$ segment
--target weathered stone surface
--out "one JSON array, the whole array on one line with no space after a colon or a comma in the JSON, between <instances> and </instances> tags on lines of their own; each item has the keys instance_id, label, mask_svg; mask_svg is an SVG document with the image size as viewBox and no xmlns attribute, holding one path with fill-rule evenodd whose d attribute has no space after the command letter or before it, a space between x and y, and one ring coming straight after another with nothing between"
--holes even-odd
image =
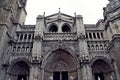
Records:
<instances>
[{"instance_id":1,"label":"weathered stone surface","mask_svg":"<svg viewBox=\"0 0 120 80\"><path fill-rule=\"evenodd\" d=\"M80 15L71 16L60 12L60 10L58 13L47 16L43 15L39 15L37 18L36 25L23 25L25 21L26 16L26 12L25 8L27 0L1 0L0 3L0 80L120 80L120 53L119 55L120 49L120 15L119 17L120 11L120 1L118 0L108 0L110 1L106 7L104 9L104 19L100 19L96 24L84 24L83 21L83 17Z\"/></svg>"}]
</instances>

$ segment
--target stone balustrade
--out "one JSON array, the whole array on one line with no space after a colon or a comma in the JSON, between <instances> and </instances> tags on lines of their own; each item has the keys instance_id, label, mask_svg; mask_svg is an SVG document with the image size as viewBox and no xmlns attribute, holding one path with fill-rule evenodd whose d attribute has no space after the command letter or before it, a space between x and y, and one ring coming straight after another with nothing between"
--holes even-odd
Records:
<instances>
[{"instance_id":1,"label":"stone balustrade","mask_svg":"<svg viewBox=\"0 0 120 80\"><path fill-rule=\"evenodd\" d=\"M89 51L90 57L89 55L90 60L92 60L96 57L106 57L104 58L110 59L109 53L106 51Z\"/></svg>"},{"instance_id":2,"label":"stone balustrade","mask_svg":"<svg viewBox=\"0 0 120 80\"><path fill-rule=\"evenodd\" d=\"M17 39L16 37L17 42L33 42L33 40L34 34L30 32L28 33L17 32Z\"/></svg>"},{"instance_id":3,"label":"stone balustrade","mask_svg":"<svg viewBox=\"0 0 120 80\"><path fill-rule=\"evenodd\" d=\"M10 60L12 61L16 59L26 59L31 60L31 57L32 53L29 53L25 52L27 53L23 52L25 53L13 52L10 54Z\"/></svg>"},{"instance_id":4,"label":"stone balustrade","mask_svg":"<svg viewBox=\"0 0 120 80\"><path fill-rule=\"evenodd\" d=\"M107 40L103 40L99 41L87 41L88 45L88 50L91 51L106 51L108 49L108 45L109 41Z\"/></svg>"},{"instance_id":5,"label":"stone balustrade","mask_svg":"<svg viewBox=\"0 0 120 80\"><path fill-rule=\"evenodd\" d=\"M43 40L76 40L77 38L77 37L76 33L44 33Z\"/></svg>"}]
</instances>

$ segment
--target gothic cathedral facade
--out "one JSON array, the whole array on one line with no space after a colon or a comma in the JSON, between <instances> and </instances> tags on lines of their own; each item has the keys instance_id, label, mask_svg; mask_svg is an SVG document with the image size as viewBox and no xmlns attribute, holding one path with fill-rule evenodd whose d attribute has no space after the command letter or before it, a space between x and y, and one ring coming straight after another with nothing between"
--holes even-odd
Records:
<instances>
[{"instance_id":1,"label":"gothic cathedral facade","mask_svg":"<svg viewBox=\"0 0 120 80\"><path fill-rule=\"evenodd\" d=\"M120 80L120 0L109 0L109 2L106 7L103 8L104 12L103 11L104 19L100 19L96 24L84 24L83 21L83 17L80 15L75 14L75 16L72 16L59 12L48 16L42 15L37 16L36 25L24 25L25 19L25 18L27 14L25 9L27 0L0 0L0 80Z\"/></svg>"}]
</instances>

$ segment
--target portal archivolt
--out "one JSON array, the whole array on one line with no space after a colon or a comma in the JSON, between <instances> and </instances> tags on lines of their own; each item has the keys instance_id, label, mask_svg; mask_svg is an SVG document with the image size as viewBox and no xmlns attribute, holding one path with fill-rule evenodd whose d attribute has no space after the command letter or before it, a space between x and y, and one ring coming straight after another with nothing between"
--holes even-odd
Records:
<instances>
[{"instance_id":1,"label":"portal archivolt","mask_svg":"<svg viewBox=\"0 0 120 80\"><path fill-rule=\"evenodd\" d=\"M105 61L101 59L99 59L95 61L92 66L92 71L94 80L114 80L114 73L111 65Z\"/></svg>"},{"instance_id":2,"label":"portal archivolt","mask_svg":"<svg viewBox=\"0 0 120 80\"><path fill-rule=\"evenodd\" d=\"M11 66L10 74L9 77L10 75L10 80L29 80L29 67L27 63L23 61L19 61L17 62Z\"/></svg>"},{"instance_id":3,"label":"portal archivolt","mask_svg":"<svg viewBox=\"0 0 120 80\"><path fill-rule=\"evenodd\" d=\"M45 67L43 68L45 69L44 76L44 80L48 80L50 78L54 80L67 80L71 77L70 76L75 79L77 79L78 74L77 73L77 68L79 64L78 63L74 56L73 57L70 53L60 49L58 50L57 50L52 53L51 54L48 58L47 58ZM47 76L49 77L46 77Z\"/></svg>"}]
</instances>

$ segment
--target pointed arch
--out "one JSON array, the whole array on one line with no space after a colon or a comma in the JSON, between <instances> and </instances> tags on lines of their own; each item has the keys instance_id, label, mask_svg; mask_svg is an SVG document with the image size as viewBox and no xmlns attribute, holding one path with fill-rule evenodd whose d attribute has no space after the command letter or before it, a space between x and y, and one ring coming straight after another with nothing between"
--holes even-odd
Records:
<instances>
[{"instance_id":1,"label":"pointed arch","mask_svg":"<svg viewBox=\"0 0 120 80\"><path fill-rule=\"evenodd\" d=\"M94 80L98 80L99 77L100 79L101 80L110 80L112 76L112 78L114 78L113 73L114 75L114 70L112 65L111 64L109 60L103 57L97 57L93 60L92 60L91 64L90 64L92 69L92 73Z\"/></svg>"},{"instance_id":2,"label":"pointed arch","mask_svg":"<svg viewBox=\"0 0 120 80\"><path fill-rule=\"evenodd\" d=\"M71 32L71 28L69 24L68 23L64 23L62 26L62 32Z\"/></svg>"},{"instance_id":3,"label":"pointed arch","mask_svg":"<svg viewBox=\"0 0 120 80\"><path fill-rule=\"evenodd\" d=\"M12 63L8 69L8 71L10 79L15 80L19 80L23 79L24 80L28 80L28 79L30 72L30 65L29 61L28 61L24 59L25 60L21 59L17 59L17 60L12 61Z\"/></svg>"},{"instance_id":4,"label":"pointed arch","mask_svg":"<svg viewBox=\"0 0 120 80\"><path fill-rule=\"evenodd\" d=\"M53 23L52 22L48 28L49 32L57 32L58 30L57 24Z\"/></svg>"},{"instance_id":5,"label":"pointed arch","mask_svg":"<svg viewBox=\"0 0 120 80\"><path fill-rule=\"evenodd\" d=\"M59 46L59 44L55 45L57 46L52 45L54 46L51 51L48 51L46 55L42 61L42 65L41 66L43 69L46 64L46 60L50 57L49 56L55 52L56 51L60 50L64 51L68 53L75 59L77 64L78 64L77 67L80 67L80 63L76 54L75 55L76 52L72 50L72 49L65 45Z\"/></svg>"},{"instance_id":6,"label":"pointed arch","mask_svg":"<svg viewBox=\"0 0 120 80\"><path fill-rule=\"evenodd\" d=\"M73 76L76 80L78 77L79 76L77 71L78 71L79 68L80 70L80 65L78 60L75 55L74 55L63 49L59 48L59 49L53 51L52 50L50 54L49 52L47 56L46 54L46 58L45 56L43 63L42 61L42 69L44 69L43 75L44 74L45 75L44 78L44 80L48 80L50 76L53 76L53 78L54 80L55 78L54 74L55 76L57 74L59 77L61 74L64 78L65 77L64 73L69 76L72 75L73 75ZM67 75L66 77L68 78ZM58 74L56 73L60 73Z\"/></svg>"}]
</instances>

